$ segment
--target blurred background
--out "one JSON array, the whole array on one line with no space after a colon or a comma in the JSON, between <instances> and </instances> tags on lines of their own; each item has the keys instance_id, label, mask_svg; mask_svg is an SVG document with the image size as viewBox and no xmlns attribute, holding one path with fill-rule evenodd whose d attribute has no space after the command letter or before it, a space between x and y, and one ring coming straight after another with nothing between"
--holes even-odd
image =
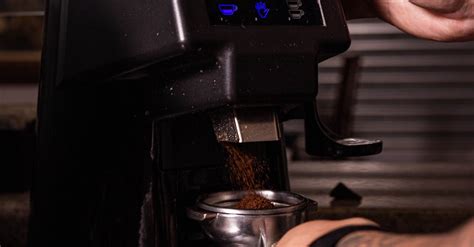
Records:
<instances>
[{"instance_id":1,"label":"blurred background","mask_svg":"<svg viewBox=\"0 0 474 247\"><path fill-rule=\"evenodd\" d=\"M319 218L340 218L352 216L363 216L378 220L383 225L399 232L417 232L440 231L449 229L474 214L474 42L446 44L420 40L409 36L389 25L374 19L352 21L349 26L354 41L349 52L321 64L319 78L320 82L318 103L325 122L339 135L383 140L385 146L382 154L371 157L333 161L319 159L306 155L304 151L303 121L290 121L285 124L285 133L288 145L289 168L292 190L319 201L321 207ZM25 246L29 205L31 170L35 155L35 119L41 51L43 12L44 0L0 0L0 246Z\"/></svg>"}]
</instances>

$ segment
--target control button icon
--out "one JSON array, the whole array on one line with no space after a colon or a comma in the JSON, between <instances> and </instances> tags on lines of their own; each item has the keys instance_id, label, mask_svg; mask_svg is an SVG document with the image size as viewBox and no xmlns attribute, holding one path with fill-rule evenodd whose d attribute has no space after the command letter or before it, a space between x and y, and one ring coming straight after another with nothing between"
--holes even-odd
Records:
<instances>
[{"instance_id":1,"label":"control button icon","mask_svg":"<svg viewBox=\"0 0 474 247\"><path fill-rule=\"evenodd\" d=\"M267 18L270 11L269 7L268 9L265 2L260 2L262 1L255 3L255 8L260 18L265 19Z\"/></svg>"},{"instance_id":2,"label":"control button icon","mask_svg":"<svg viewBox=\"0 0 474 247\"><path fill-rule=\"evenodd\" d=\"M288 11L291 18L295 20L298 20L302 18L303 17L305 13L302 7L303 4L301 0L287 0L287 2L289 9Z\"/></svg>"},{"instance_id":3,"label":"control button icon","mask_svg":"<svg viewBox=\"0 0 474 247\"><path fill-rule=\"evenodd\" d=\"M236 11L238 10L238 6L235 4L218 4L218 8L222 15L227 16L233 16Z\"/></svg>"}]
</instances>

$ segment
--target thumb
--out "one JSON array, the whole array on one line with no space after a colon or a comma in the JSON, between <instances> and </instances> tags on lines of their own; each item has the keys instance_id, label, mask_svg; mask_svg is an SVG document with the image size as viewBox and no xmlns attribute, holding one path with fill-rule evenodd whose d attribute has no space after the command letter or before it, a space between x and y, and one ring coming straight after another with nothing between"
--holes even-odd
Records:
<instances>
[{"instance_id":1,"label":"thumb","mask_svg":"<svg viewBox=\"0 0 474 247\"><path fill-rule=\"evenodd\" d=\"M461 9L465 3L465 1L463 0L409 0L411 3L420 7L434 11L441 13L453 13Z\"/></svg>"}]
</instances>

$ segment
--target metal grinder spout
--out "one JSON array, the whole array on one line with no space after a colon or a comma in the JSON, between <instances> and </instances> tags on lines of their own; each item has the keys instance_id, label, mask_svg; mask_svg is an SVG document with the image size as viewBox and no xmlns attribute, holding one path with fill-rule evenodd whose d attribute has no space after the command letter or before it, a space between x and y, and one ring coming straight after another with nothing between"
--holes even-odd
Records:
<instances>
[{"instance_id":1,"label":"metal grinder spout","mask_svg":"<svg viewBox=\"0 0 474 247\"><path fill-rule=\"evenodd\" d=\"M265 108L245 107L243 108L235 108L218 110L211 113L210 114L214 130L216 137L219 142L226 142L241 143L254 142L277 141L281 139L281 128L277 112L272 108Z\"/></svg>"}]
</instances>

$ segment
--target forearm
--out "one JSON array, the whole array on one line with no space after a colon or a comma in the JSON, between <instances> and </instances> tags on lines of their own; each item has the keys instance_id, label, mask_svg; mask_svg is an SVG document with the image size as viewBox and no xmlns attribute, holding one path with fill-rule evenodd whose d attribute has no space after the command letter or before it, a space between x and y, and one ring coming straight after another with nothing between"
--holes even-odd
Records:
<instances>
[{"instance_id":1,"label":"forearm","mask_svg":"<svg viewBox=\"0 0 474 247\"><path fill-rule=\"evenodd\" d=\"M448 247L453 246L450 236L438 235L429 235L423 236L411 235L398 235L389 233L377 232L356 232L345 237L339 241L337 247L424 247L428 246L433 247Z\"/></svg>"},{"instance_id":2,"label":"forearm","mask_svg":"<svg viewBox=\"0 0 474 247\"><path fill-rule=\"evenodd\" d=\"M453 246L462 247L474 247L474 221L471 222L457 230L450 233L431 235L400 235L375 231L367 232L356 232L348 235L339 241L337 247L424 247L428 246L433 247L449 247Z\"/></svg>"}]
</instances>

